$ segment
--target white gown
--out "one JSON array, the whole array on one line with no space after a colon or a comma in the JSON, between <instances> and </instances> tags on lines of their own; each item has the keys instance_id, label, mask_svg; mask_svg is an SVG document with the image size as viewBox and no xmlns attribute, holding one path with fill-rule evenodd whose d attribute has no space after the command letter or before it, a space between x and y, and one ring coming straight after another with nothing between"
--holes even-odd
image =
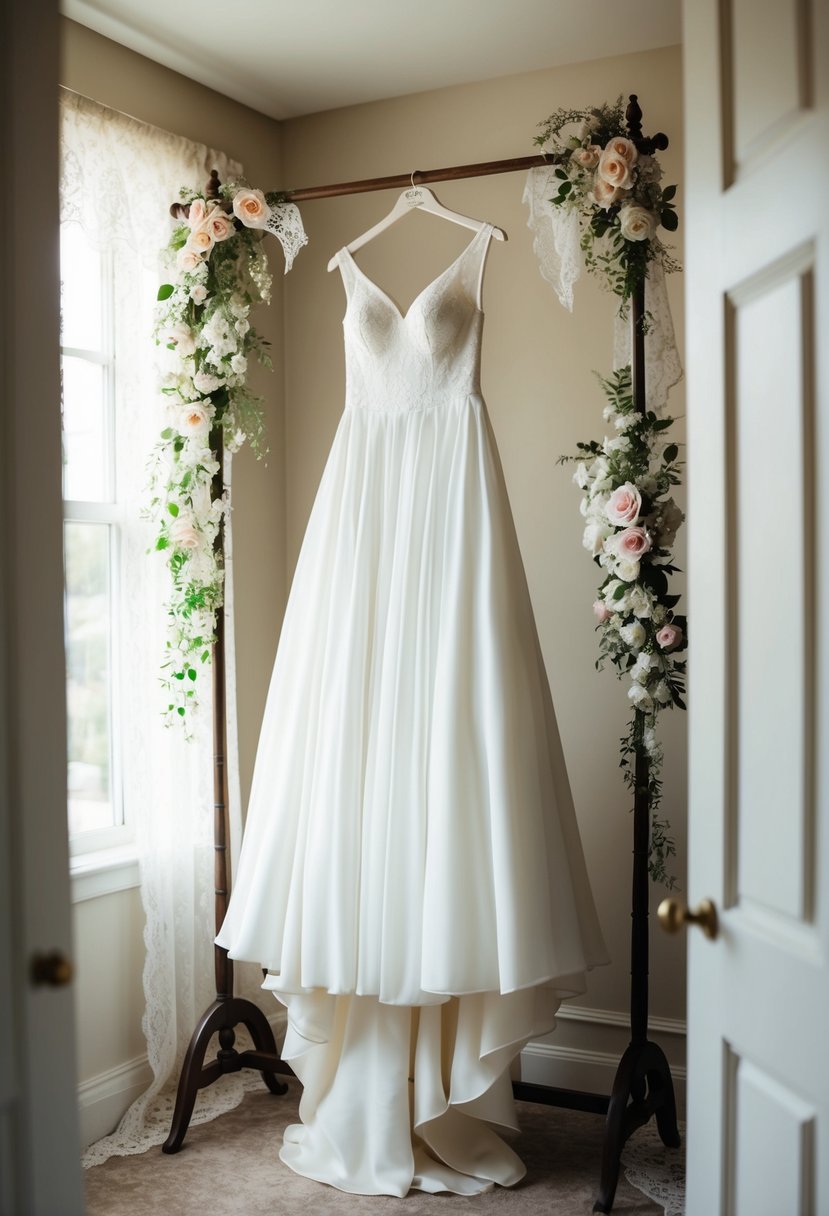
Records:
<instances>
[{"instance_id":1,"label":"white gown","mask_svg":"<svg viewBox=\"0 0 829 1216\"><path fill-rule=\"evenodd\" d=\"M403 1196L410 1188L471 1194L520 1180L525 1167L490 1125L515 1126L508 1065L528 1040L552 1029L560 1000L584 991L586 970L607 960L588 882L566 770L501 466L479 384L482 275L492 227L485 225L450 266L420 293L405 315L344 250L337 255L345 286L346 402L311 514L288 602L260 735L242 850L230 905L217 941L233 958L257 961L270 972L265 982L289 1011L283 1054L304 1084L299 1124L287 1129L280 1157L296 1171L349 1192Z\"/></svg>"}]
</instances>

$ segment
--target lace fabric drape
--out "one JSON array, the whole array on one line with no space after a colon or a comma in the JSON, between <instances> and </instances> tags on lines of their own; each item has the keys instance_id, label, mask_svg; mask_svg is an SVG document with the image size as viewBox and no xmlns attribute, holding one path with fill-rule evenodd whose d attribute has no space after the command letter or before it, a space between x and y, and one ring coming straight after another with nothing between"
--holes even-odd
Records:
<instances>
[{"instance_id":1,"label":"lace fabric drape","mask_svg":"<svg viewBox=\"0 0 829 1216\"><path fill-rule=\"evenodd\" d=\"M170 232L169 206L183 185L202 186L215 166L222 180L240 176L243 168L222 153L138 121L64 89L61 93L61 222L80 224L92 245L106 252L113 266L117 409L116 428L117 473L123 584L120 588L124 706L121 742L127 813L135 824L145 916L144 1029L153 1082L132 1105L114 1133L93 1145L85 1154L85 1165L98 1164L112 1155L140 1152L166 1138L179 1068L196 1021L213 998L213 854L211 672L200 674L202 708L193 723L194 740L188 744L180 731L162 726L163 693L158 679L166 632L165 603L170 590L162 555L147 553L153 543L153 524L140 516L147 501L148 461L160 429L161 403L155 383L151 318L159 278L158 255ZM232 514L226 518L226 591L227 751L232 851L238 850L241 828L233 611ZM201 1092L193 1122L206 1121L239 1102L246 1084L237 1074ZM271 998L264 999L256 967L237 969L237 986L272 1013ZM232 467L227 455L225 479L229 485Z\"/></svg>"},{"instance_id":2,"label":"lace fabric drape","mask_svg":"<svg viewBox=\"0 0 829 1216\"><path fill-rule=\"evenodd\" d=\"M562 305L572 312L574 301L574 287L581 274L583 262L580 246L579 220L576 213L553 205L550 201L556 193L555 165L529 169L523 197L529 211L527 224L533 235L533 246L542 276L554 289ZM681 380L683 375L665 283L665 276L661 266L653 262L649 266L645 290L645 307L651 319L646 342L646 400L649 408L660 411L665 405L670 389ZM617 369L631 363L631 328L629 316L617 313L614 328L613 368Z\"/></svg>"}]
</instances>

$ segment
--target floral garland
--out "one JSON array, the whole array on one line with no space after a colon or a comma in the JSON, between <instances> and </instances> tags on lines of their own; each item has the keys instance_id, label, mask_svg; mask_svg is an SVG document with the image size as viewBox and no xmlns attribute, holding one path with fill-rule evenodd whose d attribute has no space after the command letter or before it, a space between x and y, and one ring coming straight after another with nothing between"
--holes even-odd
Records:
<instances>
[{"instance_id":1,"label":"floral garland","mask_svg":"<svg viewBox=\"0 0 829 1216\"><path fill-rule=\"evenodd\" d=\"M620 764L629 790L636 792L638 757L646 761L650 833L649 868L652 879L674 887L668 865L676 850L668 822L660 816L663 752L656 733L658 713L673 707L684 709L686 662L680 656L687 646L687 620L675 612L679 597L669 593L669 576L677 571L671 560L671 548L684 517L671 493L681 483L677 444L667 436L673 420L634 403L630 364L600 382L607 398L604 417L614 433L602 441L577 444L578 454L560 459L579 461L574 479L584 493L580 507L585 521L583 543L603 573L593 608L600 637L597 670L611 663L620 679L629 680L628 696L633 712L621 744ZM652 265L668 272L681 268L656 233L660 226L673 233L679 225L674 205L676 186L661 187L663 172L652 151L668 146L664 135L636 142L628 136L627 115L620 97L615 104L580 110L561 109L539 124L543 132L534 140L553 158L558 191L549 204L578 223L579 243L587 270L601 277L626 311L635 292L643 288ZM654 321L646 311L637 322L645 333Z\"/></svg>"},{"instance_id":2,"label":"floral garland","mask_svg":"<svg viewBox=\"0 0 829 1216\"><path fill-rule=\"evenodd\" d=\"M677 443L665 441L673 419L635 409L629 365L601 381L607 400L603 416L616 433L602 442L578 443L578 455L559 459L579 461L573 480L584 492L580 508L586 523L582 542L604 574L593 608L600 637L597 670L610 661L620 678L629 680L628 697L635 711L622 741L622 765L629 788L634 789L634 759L640 747L648 755L651 820L650 872L653 879L672 887L675 881L667 869L668 859L676 853L668 822L660 817L662 747L656 736L656 718L661 709L684 708L686 662L678 657L687 645L687 618L674 612L680 597L669 593L669 576L678 570L671 562L671 548L684 517L671 494L680 481Z\"/></svg>"},{"instance_id":3,"label":"floral garland","mask_svg":"<svg viewBox=\"0 0 829 1216\"><path fill-rule=\"evenodd\" d=\"M659 226L674 232L679 224L673 201L677 186L661 187L662 169L654 155L641 153L628 135L624 108L621 97L614 104L579 110L560 109L541 123L542 133L533 140L559 163L554 175L559 182L558 191L551 203L579 216L580 244L588 271L603 277L608 287L626 303L646 274L648 263L658 261L667 273L680 268L656 233Z\"/></svg>"},{"instance_id":4,"label":"floral garland","mask_svg":"<svg viewBox=\"0 0 829 1216\"><path fill-rule=\"evenodd\" d=\"M271 368L266 342L249 323L252 306L269 302L272 281L262 240L271 210L284 198L234 183L222 186L218 199L187 189L181 190L180 221L174 228L164 255L169 280L160 287L154 322L154 339L164 352L159 388L165 400L165 425L150 462L150 503L144 515L157 521L154 549L165 553L172 584L167 610L170 621L161 678L166 694L165 722L184 719L198 705L196 688L199 669L210 661L215 634L215 614L222 604L224 573L219 533L228 502L218 483L220 447L235 453L247 440L258 457L265 456L262 400L251 394L246 382L249 356Z\"/></svg>"}]
</instances>

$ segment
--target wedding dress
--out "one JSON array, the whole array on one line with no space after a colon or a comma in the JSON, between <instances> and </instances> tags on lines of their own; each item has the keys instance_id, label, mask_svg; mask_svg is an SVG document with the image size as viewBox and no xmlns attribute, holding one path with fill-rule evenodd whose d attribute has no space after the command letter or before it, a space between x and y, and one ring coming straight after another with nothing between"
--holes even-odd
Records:
<instances>
[{"instance_id":1,"label":"wedding dress","mask_svg":"<svg viewBox=\"0 0 829 1216\"><path fill-rule=\"evenodd\" d=\"M508 1065L528 1040L552 1030L559 1002L585 990L585 971L607 960L586 873L566 770L500 462L479 384L482 277L492 226L483 225L455 261L419 294L405 314L343 249L337 256L345 287L346 402L311 514L291 589L261 729L243 844L229 909L217 940L233 958L254 960L269 970L265 984L288 1009L288 1029L282 1052L304 1085L299 1124L287 1129L280 1157L297 1172L347 1191L403 1196L412 1188L470 1194L519 1181L525 1167L492 1127L516 1127Z\"/></svg>"}]
</instances>

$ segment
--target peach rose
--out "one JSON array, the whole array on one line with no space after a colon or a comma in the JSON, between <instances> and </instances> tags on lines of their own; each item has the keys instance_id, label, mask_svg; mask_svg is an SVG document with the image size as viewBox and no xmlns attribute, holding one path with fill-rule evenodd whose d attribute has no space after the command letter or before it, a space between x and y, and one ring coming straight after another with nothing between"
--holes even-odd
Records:
<instances>
[{"instance_id":1,"label":"peach rose","mask_svg":"<svg viewBox=\"0 0 829 1216\"><path fill-rule=\"evenodd\" d=\"M597 172L599 177L609 185L618 189L628 189L632 183L631 167L628 161L624 158L614 154L608 147L603 152L599 161Z\"/></svg>"},{"instance_id":2,"label":"peach rose","mask_svg":"<svg viewBox=\"0 0 829 1216\"><path fill-rule=\"evenodd\" d=\"M683 638L683 633L679 626L671 623L665 623L659 630L656 635L656 640L661 649L666 650L671 650L676 648L681 642Z\"/></svg>"},{"instance_id":3,"label":"peach rose","mask_svg":"<svg viewBox=\"0 0 829 1216\"><path fill-rule=\"evenodd\" d=\"M268 214L268 207L262 190L245 188L238 191L233 198L233 211L237 218L246 226L252 228L265 228Z\"/></svg>"},{"instance_id":4,"label":"peach rose","mask_svg":"<svg viewBox=\"0 0 829 1216\"><path fill-rule=\"evenodd\" d=\"M185 247L191 251L206 255L212 250L214 243L214 239L207 230L205 226L192 230Z\"/></svg>"},{"instance_id":5,"label":"peach rose","mask_svg":"<svg viewBox=\"0 0 829 1216\"><path fill-rule=\"evenodd\" d=\"M638 241L650 239L656 231L657 223L655 214L638 204L627 202L622 205L619 217L621 234L626 240Z\"/></svg>"},{"instance_id":6,"label":"peach rose","mask_svg":"<svg viewBox=\"0 0 829 1216\"><path fill-rule=\"evenodd\" d=\"M612 492L606 505L605 512L609 521L615 525L622 527L635 524L639 516L641 508L641 494L633 484L628 482L619 487Z\"/></svg>"},{"instance_id":7,"label":"peach rose","mask_svg":"<svg viewBox=\"0 0 829 1216\"><path fill-rule=\"evenodd\" d=\"M217 208L210 213L206 219L204 225L205 229L215 242L220 242L229 238L235 231L233 220L221 209Z\"/></svg>"},{"instance_id":8,"label":"peach rose","mask_svg":"<svg viewBox=\"0 0 829 1216\"><path fill-rule=\"evenodd\" d=\"M205 217L206 211L206 205L204 199L198 198L190 202L188 213L188 222L191 229L199 227L202 223Z\"/></svg>"},{"instance_id":9,"label":"peach rose","mask_svg":"<svg viewBox=\"0 0 829 1216\"><path fill-rule=\"evenodd\" d=\"M594 615L599 625L605 622L612 616L612 612L603 601L597 599L592 606Z\"/></svg>"},{"instance_id":10,"label":"peach rose","mask_svg":"<svg viewBox=\"0 0 829 1216\"><path fill-rule=\"evenodd\" d=\"M209 432L214 411L212 404L209 400L189 403L182 407L179 417L178 424L179 433L185 436L205 436Z\"/></svg>"},{"instance_id":11,"label":"peach rose","mask_svg":"<svg viewBox=\"0 0 829 1216\"><path fill-rule=\"evenodd\" d=\"M632 141L628 138L619 136L610 140L606 146L605 153L610 153L615 157L625 161L628 165L633 166L637 161L639 156L638 151Z\"/></svg>"},{"instance_id":12,"label":"peach rose","mask_svg":"<svg viewBox=\"0 0 829 1216\"><path fill-rule=\"evenodd\" d=\"M598 164L602 150L599 145L591 144L586 147L582 147L575 150L572 154L572 158L577 164L586 169L594 169Z\"/></svg>"},{"instance_id":13,"label":"peach rose","mask_svg":"<svg viewBox=\"0 0 829 1216\"><path fill-rule=\"evenodd\" d=\"M597 206L607 210L621 197L621 191L598 176L594 180L593 188L588 195L588 200Z\"/></svg>"}]
</instances>

